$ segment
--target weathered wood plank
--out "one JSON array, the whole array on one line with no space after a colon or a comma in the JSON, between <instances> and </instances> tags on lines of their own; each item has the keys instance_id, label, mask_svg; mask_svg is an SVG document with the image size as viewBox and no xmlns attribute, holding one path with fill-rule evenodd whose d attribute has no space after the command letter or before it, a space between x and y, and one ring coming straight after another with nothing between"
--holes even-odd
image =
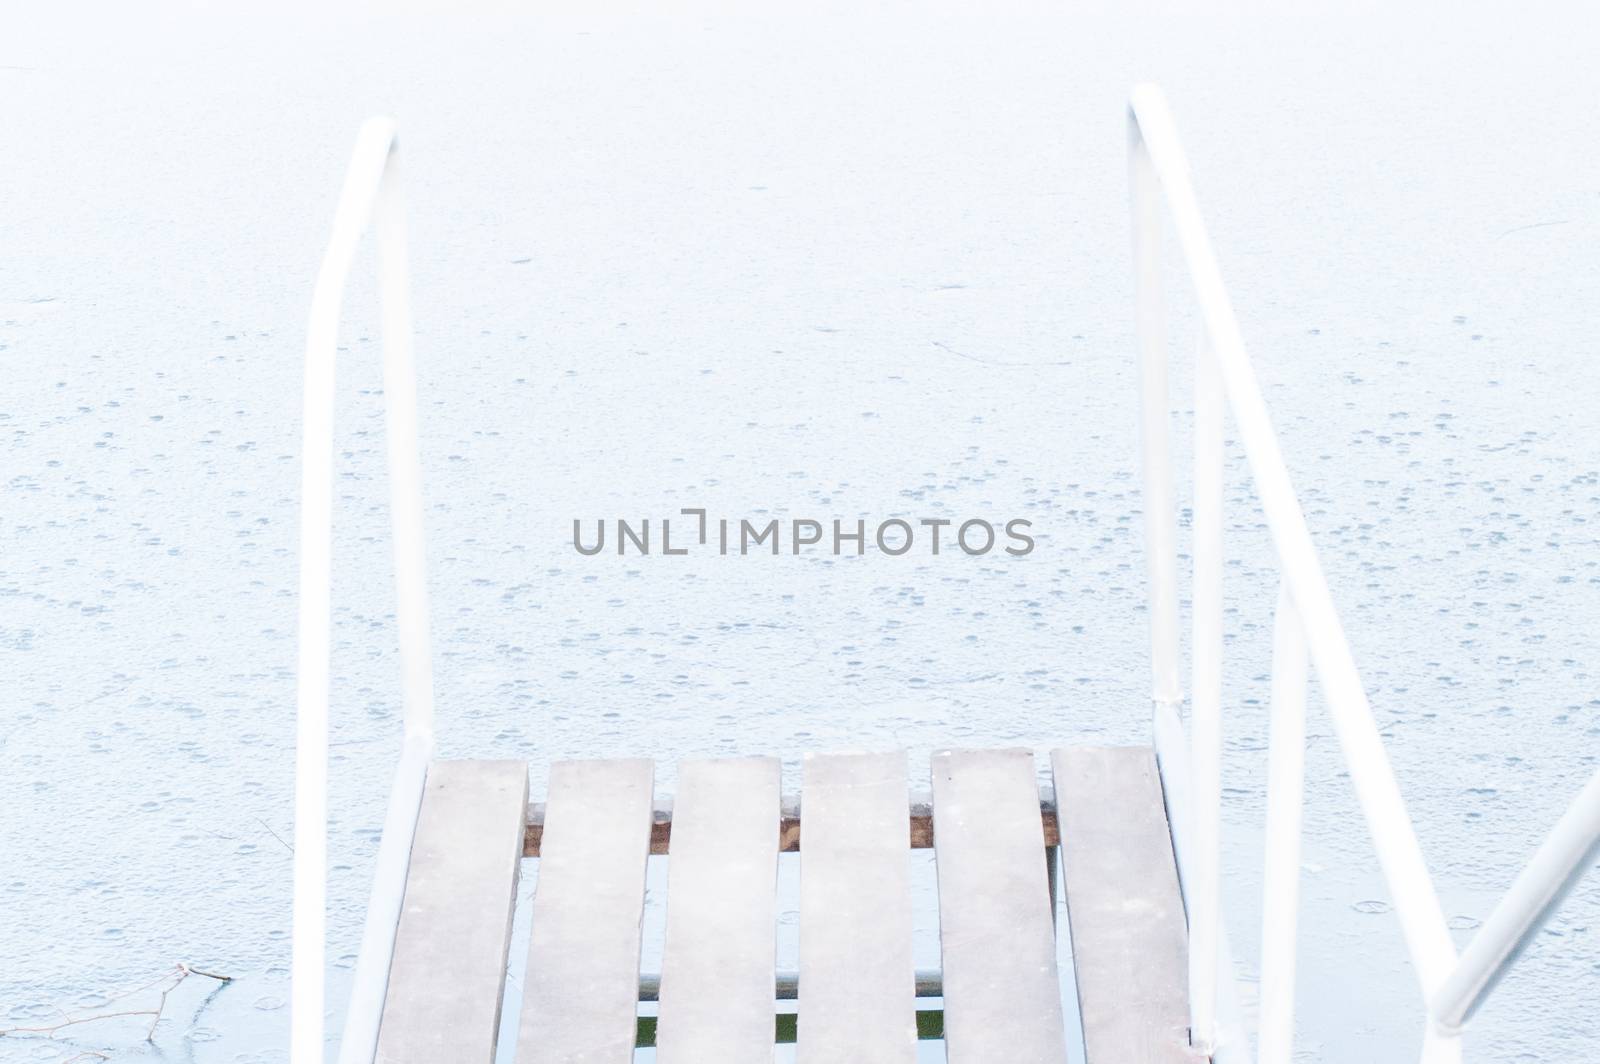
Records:
<instances>
[{"instance_id":1,"label":"weathered wood plank","mask_svg":"<svg viewBox=\"0 0 1600 1064\"><path fill-rule=\"evenodd\" d=\"M686 761L679 765L672 845L668 860L667 918L662 967L657 1034L658 1064L742 1064L773 1059L775 1003L776 882L780 816L780 764L772 757Z\"/></svg>"},{"instance_id":2,"label":"weathered wood plank","mask_svg":"<svg viewBox=\"0 0 1600 1064\"><path fill-rule=\"evenodd\" d=\"M800 1064L909 1064L915 1059L917 1035L909 856L906 831L907 779L905 754L897 752L806 757L802 792L805 821L800 890L800 978L797 1059Z\"/></svg>"},{"instance_id":3,"label":"weathered wood plank","mask_svg":"<svg viewBox=\"0 0 1600 1064\"><path fill-rule=\"evenodd\" d=\"M1052 765L1061 822L1065 893L1088 1064L1190 1064L1201 1059L1188 1045L1187 932L1161 784L1153 752L1147 747L1082 747L1053 750Z\"/></svg>"},{"instance_id":4,"label":"weathered wood plank","mask_svg":"<svg viewBox=\"0 0 1600 1064\"><path fill-rule=\"evenodd\" d=\"M508 954L528 788L525 761L439 761L429 767L412 850L376 1053L378 1064L491 1064L494 1056Z\"/></svg>"},{"instance_id":5,"label":"weathered wood plank","mask_svg":"<svg viewBox=\"0 0 1600 1064\"><path fill-rule=\"evenodd\" d=\"M950 1064L1062 1064L1067 1059L1052 916L1043 853L1046 842L1038 815L1037 787L1032 754L1027 750L941 751L932 760L936 860L944 974L946 1050Z\"/></svg>"},{"instance_id":6,"label":"weathered wood plank","mask_svg":"<svg viewBox=\"0 0 1600 1064\"><path fill-rule=\"evenodd\" d=\"M932 801L928 794L911 795L908 809L909 843L912 849L924 849L933 847ZM779 847L784 852L797 852L800 847L800 808L798 798L785 797ZM654 811L651 840L651 854L666 855L670 849L672 809L670 800L658 803ZM529 857L539 857L544 823L544 802L530 804L523 854ZM1053 846L1059 842L1054 797L1041 791L1039 812L1046 845Z\"/></svg>"},{"instance_id":7,"label":"weathered wood plank","mask_svg":"<svg viewBox=\"0 0 1600 1064\"><path fill-rule=\"evenodd\" d=\"M635 1043L642 915L652 807L653 766L650 760L562 761L552 765L546 823L532 915L531 936L516 1059L519 1064L630 1064Z\"/></svg>"}]
</instances>

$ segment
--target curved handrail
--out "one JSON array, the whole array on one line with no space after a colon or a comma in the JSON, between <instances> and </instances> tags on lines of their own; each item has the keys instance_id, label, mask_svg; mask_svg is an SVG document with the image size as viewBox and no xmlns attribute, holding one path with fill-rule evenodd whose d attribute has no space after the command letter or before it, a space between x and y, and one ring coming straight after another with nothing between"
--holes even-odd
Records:
<instances>
[{"instance_id":1,"label":"curved handrail","mask_svg":"<svg viewBox=\"0 0 1600 1064\"><path fill-rule=\"evenodd\" d=\"M404 743L385 824L341 1048L341 1061L370 1061L373 1056L410 850L433 738L432 679L403 197L395 122L374 117L360 129L339 199L332 231L314 288L305 361L302 461L291 1025L292 1064L322 1064L324 1040L331 584L335 371L342 294L361 236L371 221L377 249L384 357L384 381L400 661L404 699Z\"/></svg>"},{"instance_id":2,"label":"curved handrail","mask_svg":"<svg viewBox=\"0 0 1600 1064\"><path fill-rule=\"evenodd\" d=\"M1190 184L1188 168L1163 94L1154 85L1140 85L1130 95L1129 127L1142 399L1141 427L1157 748L1174 757L1181 738L1176 534L1168 423L1167 357L1160 289L1160 202L1164 197L1204 324L1196 365L1191 723L1184 764L1173 766L1189 807L1174 809L1174 827L1190 927L1191 1041L1219 1060L1247 1059L1248 1040L1218 1029L1218 979L1232 979L1219 960L1225 949L1220 921L1221 547L1223 416L1232 412L1283 574L1274 635L1258 1060L1287 1063L1292 1049L1294 961L1304 755L1304 699L1308 663L1316 667L1354 789L1368 826L1428 1012L1421 1057L1437 1064L1460 1061L1460 1027L1600 850L1600 772L1590 781L1459 960L1289 476Z\"/></svg>"}]
</instances>

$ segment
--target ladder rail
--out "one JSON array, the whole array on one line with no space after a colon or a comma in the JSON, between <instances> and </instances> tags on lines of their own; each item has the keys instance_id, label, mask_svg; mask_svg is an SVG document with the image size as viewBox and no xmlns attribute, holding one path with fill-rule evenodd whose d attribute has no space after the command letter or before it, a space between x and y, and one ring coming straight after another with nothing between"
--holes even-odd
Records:
<instances>
[{"instance_id":1,"label":"ladder rail","mask_svg":"<svg viewBox=\"0 0 1600 1064\"><path fill-rule=\"evenodd\" d=\"M343 293L362 235L370 226L375 236L381 306L386 432L404 726L403 743L387 813L341 1044L341 1064L369 1064L374 1055L412 842L433 742L433 693L417 418L403 196L396 123L389 118L373 118L362 126L351 157L313 294L305 361L302 463L291 1016L291 1064L322 1064L324 1057L330 653L335 371Z\"/></svg>"},{"instance_id":2,"label":"ladder rail","mask_svg":"<svg viewBox=\"0 0 1600 1064\"><path fill-rule=\"evenodd\" d=\"M1248 1059L1248 1037L1227 1021L1218 982L1228 980L1220 906L1221 734L1223 419L1231 414L1278 557L1281 585L1275 626L1261 970L1292 983L1303 787L1304 705L1307 664L1314 668L1419 982L1426 1018L1421 1059L1428 1064L1456 1064L1461 1058L1461 1027L1600 853L1600 772L1591 780L1459 959L1289 475L1194 195L1187 165L1164 96L1155 85L1136 86L1129 107L1129 153L1141 390L1141 430L1154 706L1163 775L1183 779L1187 801L1171 816L1190 924L1191 1040L1219 1060ZM1196 362L1191 721L1185 741L1177 719L1181 703L1175 508L1169 438L1168 360L1161 284L1161 206L1165 203L1203 324ZM1293 994L1278 986L1263 992L1258 1060L1286 1064L1292 1051Z\"/></svg>"}]
</instances>

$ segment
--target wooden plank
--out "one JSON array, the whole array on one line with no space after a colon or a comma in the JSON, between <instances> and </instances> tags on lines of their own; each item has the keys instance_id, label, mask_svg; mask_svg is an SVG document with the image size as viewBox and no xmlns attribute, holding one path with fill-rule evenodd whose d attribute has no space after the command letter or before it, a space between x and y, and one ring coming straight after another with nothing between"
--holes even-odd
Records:
<instances>
[{"instance_id":1,"label":"wooden plank","mask_svg":"<svg viewBox=\"0 0 1600 1064\"><path fill-rule=\"evenodd\" d=\"M780 816L780 764L775 758L684 761L680 764L672 846L668 860L667 914L657 1028L658 1064L742 1064L773 1059L775 1016L776 882Z\"/></svg>"},{"instance_id":2,"label":"wooden plank","mask_svg":"<svg viewBox=\"0 0 1600 1064\"><path fill-rule=\"evenodd\" d=\"M800 890L800 988L797 1055L798 1064L911 1064L915 1059L917 1035L909 856L906 831L907 779L905 754L900 752L806 757L802 792L805 821Z\"/></svg>"},{"instance_id":3,"label":"wooden plank","mask_svg":"<svg viewBox=\"0 0 1600 1064\"><path fill-rule=\"evenodd\" d=\"M519 1064L630 1064L635 1043L642 914L651 821L653 765L649 760L563 761L552 766L546 823L532 915L530 943L516 1059Z\"/></svg>"},{"instance_id":4,"label":"wooden plank","mask_svg":"<svg viewBox=\"0 0 1600 1064\"><path fill-rule=\"evenodd\" d=\"M1032 753L1026 750L940 751L932 760L936 860L944 975L946 1050L949 1064L1061 1064L1067 1059L1052 917Z\"/></svg>"},{"instance_id":5,"label":"wooden plank","mask_svg":"<svg viewBox=\"0 0 1600 1064\"><path fill-rule=\"evenodd\" d=\"M1060 748L1052 753L1052 766L1062 827L1065 892L1088 1064L1175 1064L1202 1060L1188 1045L1187 950L1186 924L1160 780L1152 749L1144 747L1083 747Z\"/></svg>"},{"instance_id":6,"label":"wooden plank","mask_svg":"<svg viewBox=\"0 0 1600 1064\"><path fill-rule=\"evenodd\" d=\"M911 795L909 803L909 832L911 849L924 849L933 847L932 801L928 794ZM800 810L798 798L785 797L784 801L780 845L781 852L797 852L800 847ZM666 855L670 848L672 811L671 801L661 801L655 807L651 839L651 854ZM534 803L530 805L523 854L528 857L539 857L543 830L545 805ZM1057 818L1053 795L1041 790L1039 811L1046 844L1052 846L1058 844Z\"/></svg>"},{"instance_id":7,"label":"wooden plank","mask_svg":"<svg viewBox=\"0 0 1600 1064\"><path fill-rule=\"evenodd\" d=\"M491 1064L494 1056L510 940L528 788L525 761L439 761L429 766L413 844L376 1053L378 1064Z\"/></svg>"}]
</instances>

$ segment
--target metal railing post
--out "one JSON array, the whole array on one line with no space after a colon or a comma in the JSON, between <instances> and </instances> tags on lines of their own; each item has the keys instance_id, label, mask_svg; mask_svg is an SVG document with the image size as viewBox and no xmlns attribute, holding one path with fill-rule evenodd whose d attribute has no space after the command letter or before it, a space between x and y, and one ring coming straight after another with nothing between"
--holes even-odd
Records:
<instances>
[{"instance_id":1,"label":"metal railing post","mask_svg":"<svg viewBox=\"0 0 1600 1064\"><path fill-rule=\"evenodd\" d=\"M363 231L371 221L376 231L383 332L386 415L400 656L404 705L404 741L386 818L339 1057L346 1064L372 1061L416 820L432 749L433 705L414 373L402 194L394 121L376 117L361 128L345 179L313 295L305 363L301 509L295 838L290 1055L293 1064L322 1064L324 1052L331 582L335 372L342 294Z\"/></svg>"},{"instance_id":2,"label":"metal railing post","mask_svg":"<svg viewBox=\"0 0 1600 1064\"><path fill-rule=\"evenodd\" d=\"M1175 499L1169 437L1169 370L1161 280L1160 190L1149 154L1139 136L1136 120L1130 111L1129 122L1135 276L1140 386L1140 434L1152 676L1152 696L1155 703L1176 706L1182 701L1179 677L1179 630Z\"/></svg>"},{"instance_id":3,"label":"metal railing post","mask_svg":"<svg viewBox=\"0 0 1600 1064\"><path fill-rule=\"evenodd\" d=\"M1297 925L1304 784L1305 734L1305 704L1308 675L1308 658L1303 631L1287 586L1281 582L1274 625L1266 813L1260 976L1260 1011L1257 1064L1288 1064L1292 1060L1296 977Z\"/></svg>"},{"instance_id":4,"label":"metal railing post","mask_svg":"<svg viewBox=\"0 0 1600 1064\"><path fill-rule=\"evenodd\" d=\"M1459 1032L1443 1032L1431 1020L1425 1028L1420 1059L1421 1064L1461 1064L1463 1048Z\"/></svg>"},{"instance_id":5,"label":"metal railing post","mask_svg":"<svg viewBox=\"0 0 1600 1064\"><path fill-rule=\"evenodd\" d=\"M406 736L431 736L433 731L433 686L418 426L404 192L398 142L392 140L374 211L374 233L378 264L384 353L384 394L398 634Z\"/></svg>"},{"instance_id":6,"label":"metal railing post","mask_svg":"<svg viewBox=\"0 0 1600 1064\"><path fill-rule=\"evenodd\" d=\"M1190 944L1191 1041L1208 1053L1215 1042L1217 943L1220 921L1220 801L1222 609L1222 537L1224 397L1216 363L1204 338L1197 348L1195 381L1192 618L1191 744L1194 836L1198 859L1194 880L1194 896L1188 909Z\"/></svg>"},{"instance_id":7,"label":"metal railing post","mask_svg":"<svg viewBox=\"0 0 1600 1064\"><path fill-rule=\"evenodd\" d=\"M1240 333L1188 175L1188 168L1162 94L1154 85L1140 85L1132 93L1131 106L1167 203L1178 245L1192 282L1205 333L1220 375L1238 439L1247 458L1267 524L1306 636L1307 645L1323 689L1356 796L1361 805L1425 999L1432 995L1455 962L1455 951L1430 877L1341 626Z\"/></svg>"}]
</instances>

